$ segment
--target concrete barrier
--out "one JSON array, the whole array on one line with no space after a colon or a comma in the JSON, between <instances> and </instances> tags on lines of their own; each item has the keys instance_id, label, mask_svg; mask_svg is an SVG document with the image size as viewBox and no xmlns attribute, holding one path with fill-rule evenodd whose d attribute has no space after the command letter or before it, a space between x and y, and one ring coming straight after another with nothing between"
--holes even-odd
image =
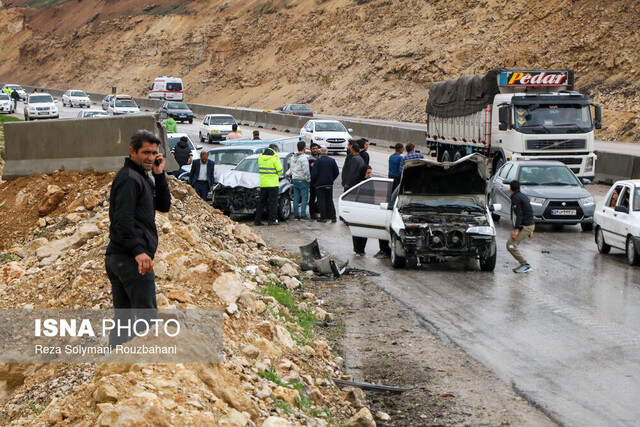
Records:
<instances>
[{"instance_id":1,"label":"concrete barrier","mask_svg":"<svg viewBox=\"0 0 640 427\"><path fill-rule=\"evenodd\" d=\"M47 173L60 169L79 171L90 170L109 172L121 168L128 151L130 137L137 129L146 129L157 135L162 141L161 151L167 159L167 170L177 169L177 164L171 155L167 155L168 149L165 130L154 115L135 115L103 118L38 121L34 122L10 122L4 124L5 142L5 164L3 172L3 179L8 180L27 175Z\"/></svg>"},{"instance_id":2,"label":"concrete barrier","mask_svg":"<svg viewBox=\"0 0 640 427\"><path fill-rule=\"evenodd\" d=\"M611 153L613 152L596 151L597 156L595 176L595 181L610 184L618 180L627 179L635 179L640 178L640 157L625 154Z\"/></svg>"}]
</instances>

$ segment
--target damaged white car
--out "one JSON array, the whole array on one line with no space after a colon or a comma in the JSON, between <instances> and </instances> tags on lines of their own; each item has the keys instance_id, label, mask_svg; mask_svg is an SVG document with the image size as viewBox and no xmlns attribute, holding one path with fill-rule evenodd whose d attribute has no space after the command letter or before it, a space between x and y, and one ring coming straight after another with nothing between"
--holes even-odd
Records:
<instances>
[{"instance_id":1,"label":"damaged white car","mask_svg":"<svg viewBox=\"0 0 640 427\"><path fill-rule=\"evenodd\" d=\"M440 163L432 160L420 159L406 161L401 181L396 191L392 194L392 179L373 178L359 184L339 197L339 214L347 223L353 236L389 240L391 249L391 262L394 268L404 268L409 260L419 264L450 259L479 259L481 271L493 271L496 264L496 231L486 201L486 158L478 154L472 154L454 162ZM497 204L490 209L501 209Z\"/></svg>"}]
</instances>

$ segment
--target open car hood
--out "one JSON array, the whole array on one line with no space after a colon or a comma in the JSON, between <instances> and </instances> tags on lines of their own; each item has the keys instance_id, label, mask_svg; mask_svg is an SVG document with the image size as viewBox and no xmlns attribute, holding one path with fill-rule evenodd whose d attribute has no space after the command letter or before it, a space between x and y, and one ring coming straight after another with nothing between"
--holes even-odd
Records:
<instances>
[{"instance_id":1,"label":"open car hood","mask_svg":"<svg viewBox=\"0 0 640 427\"><path fill-rule=\"evenodd\" d=\"M445 199L457 195L480 195L484 196L487 183L487 158L479 154L472 154L462 158L455 162L448 162L444 163L426 159L416 159L405 162L399 188L399 195L408 196L434 196Z\"/></svg>"}]
</instances>

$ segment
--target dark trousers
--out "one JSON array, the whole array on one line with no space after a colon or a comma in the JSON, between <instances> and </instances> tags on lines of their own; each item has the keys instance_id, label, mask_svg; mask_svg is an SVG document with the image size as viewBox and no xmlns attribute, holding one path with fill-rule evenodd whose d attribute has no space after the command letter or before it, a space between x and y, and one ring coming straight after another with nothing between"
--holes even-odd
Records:
<instances>
[{"instance_id":1,"label":"dark trousers","mask_svg":"<svg viewBox=\"0 0 640 427\"><path fill-rule=\"evenodd\" d=\"M333 200L333 187L324 186L322 187L316 187L317 205L320 215L320 219L329 220L336 220L336 215L335 208Z\"/></svg>"},{"instance_id":2,"label":"dark trousers","mask_svg":"<svg viewBox=\"0 0 640 427\"><path fill-rule=\"evenodd\" d=\"M278 207L278 193L279 187L261 187L254 220L254 224L259 224L266 206L268 209L268 217L270 223L274 223L277 221Z\"/></svg>"},{"instance_id":3,"label":"dark trousers","mask_svg":"<svg viewBox=\"0 0 640 427\"><path fill-rule=\"evenodd\" d=\"M310 188L308 201L309 211L310 217L312 217L319 212L317 205L316 187L312 186Z\"/></svg>"},{"instance_id":4,"label":"dark trousers","mask_svg":"<svg viewBox=\"0 0 640 427\"><path fill-rule=\"evenodd\" d=\"M139 318L148 319L157 318L157 310L155 276L153 272L141 275L138 270L138 264L132 256L117 254L108 254L105 259L106 271L112 287L112 295L115 312L115 320L120 324L125 324ZM108 345L113 346L124 343L132 338L132 334L122 331L118 333L117 327L111 332Z\"/></svg>"},{"instance_id":5,"label":"dark trousers","mask_svg":"<svg viewBox=\"0 0 640 427\"><path fill-rule=\"evenodd\" d=\"M396 189L400 182L401 177L395 177L393 178L392 191L394 191Z\"/></svg>"},{"instance_id":6,"label":"dark trousers","mask_svg":"<svg viewBox=\"0 0 640 427\"><path fill-rule=\"evenodd\" d=\"M207 181L203 181L199 180L193 184L193 187L198 195L204 200L205 200L206 202L209 191L209 187L210 188Z\"/></svg>"},{"instance_id":7,"label":"dark trousers","mask_svg":"<svg viewBox=\"0 0 640 427\"><path fill-rule=\"evenodd\" d=\"M391 249L388 240L379 240L379 250L387 255L390 255L391 253Z\"/></svg>"},{"instance_id":8,"label":"dark trousers","mask_svg":"<svg viewBox=\"0 0 640 427\"><path fill-rule=\"evenodd\" d=\"M365 253L365 249L366 245L368 239L364 237L358 237L352 236L353 248L354 252L357 253Z\"/></svg>"}]
</instances>

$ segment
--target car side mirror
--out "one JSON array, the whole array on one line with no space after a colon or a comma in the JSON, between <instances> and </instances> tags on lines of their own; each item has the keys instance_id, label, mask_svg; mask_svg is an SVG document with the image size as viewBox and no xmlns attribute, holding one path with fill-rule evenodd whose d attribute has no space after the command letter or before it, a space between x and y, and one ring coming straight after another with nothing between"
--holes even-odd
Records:
<instances>
[{"instance_id":1,"label":"car side mirror","mask_svg":"<svg viewBox=\"0 0 640 427\"><path fill-rule=\"evenodd\" d=\"M381 208L379 209L385 210L389 210L389 203L385 202L381 203L380 203L379 207Z\"/></svg>"},{"instance_id":2,"label":"car side mirror","mask_svg":"<svg viewBox=\"0 0 640 427\"><path fill-rule=\"evenodd\" d=\"M594 125L596 129L601 129L602 127L602 116L601 107L598 105L594 105L595 109L595 121Z\"/></svg>"},{"instance_id":3,"label":"car side mirror","mask_svg":"<svg viewBox=\"0 0 640 427\"><path fill-rule=\"evenodd\" d=\"M499 130L504 131L508 129L509 127L509 116L510 108L507 106L502 106L498 108L499 124Z\"/></svg>"},{"instance_id":4,"label":"car side mirror","mask_svg":"<svg viewBox=\"0 0 640 427\"><path fill-rule=\"evenodd\" d=\"M617 212L620 212L628 214L629 212L629 211L628 207L624 206L617 205L619 206L615 206L614 210Z\"/></svg>"},{"instance_id":5,"label":"car side mirror","mask_svg":"<svg viewBox=\"0 0 640 427\"><path fill-rule=\"evenodd\" d=\"M502 209L502 205L500 204L492 204L489 208L489 209L491 212L500 211Z\"/></svg>"},{"instance_id":6,"label":"car side mirror","mask_svg":"<svg viewBox=\"0 0 640 427\"><path fill-rule=\"evenodd\" d=\"M57 98L55 100L54 98L54 103L58 103L59 102Z\"/></svg>"},{"instance_id":7,"label":"car side mirror","mask_svg":"<svg viewBox=\"0 0 640 427\"><path fill-rule=\"evenodd\" d=\"M350 133L354 132L353 131L353 129L349 128L346 130Z\"/></svg>"},{"instance_id":8,"label":"car side mirror","mask_svg":"<svg viewBox=\"0 0 640 427\"><path fill-rule=\"evenodd\" d=\"M592 181L589 179L585 178L581 178L581 181L583 185L586 185L591 184Z\"/></svg>"},{"instance_id":9,"label":"car side mirror","mask_svg":"<svg viewBox=\"0 0 640 427\"><path fill-rule=\"evenodd\" d=\"M198 150L202 150L203 148L203 146L201 145L197 145L196 148Z\"/></svg>"}]
</instances>

